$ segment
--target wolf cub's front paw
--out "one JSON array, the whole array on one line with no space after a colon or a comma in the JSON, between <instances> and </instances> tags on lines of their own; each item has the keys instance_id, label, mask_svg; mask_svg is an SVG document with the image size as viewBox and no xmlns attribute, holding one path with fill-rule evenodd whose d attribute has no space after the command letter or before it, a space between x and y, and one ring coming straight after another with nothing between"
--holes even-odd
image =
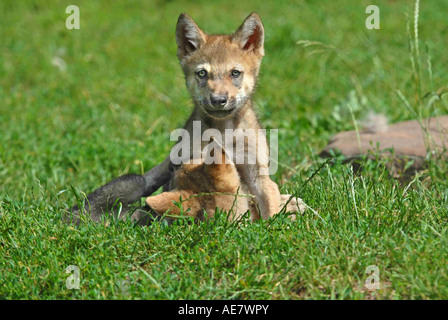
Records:
<instances>
[{"instance_id":1,"label":"wolf cub's front paw","mask_svg":"<svg viewBox=\"0 0 448 320\"><path fill-rule=\"evenodd\" d=\"M306 205L301 198L298 198L293 196L291 200L288 203L286 207L286 212L293 213L302 213L306 210L307 206ZM282 195L281 196L281 209L291 197L292 196L288 194L284 194ZM295 221L296 220L296 216L295 214L288 216L292 219L291 220Z\"/></svg>"}]
</instances>

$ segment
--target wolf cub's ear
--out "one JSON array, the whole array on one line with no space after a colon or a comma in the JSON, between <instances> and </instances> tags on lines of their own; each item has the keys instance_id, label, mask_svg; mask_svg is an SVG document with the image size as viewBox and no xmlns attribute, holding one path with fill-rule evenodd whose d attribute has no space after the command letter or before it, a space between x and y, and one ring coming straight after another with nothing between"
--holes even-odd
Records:
<instances>
[{"instance_id":1,"label":"wolf cub's ear","mask_svg":"<svg viewBox=\"0 0 448 320\"><path fill-rule=\"evenodd\" d=\"M232 37L232 41L237 42L241 49L246 50L252 51L256 54L262 56L264 55L264 30L262 22L258 14L256 13L251 13L245 20L243 23L233 35Z\"/></svg>"},{"instance_id":2,"label":"wolf cub's ear","mask_svg":"<svg viewBox=\"0 0 448 320\"><path fill-rule=\"evenodd\" d=\"M174 201L179 202L182 195L180 191L175 190L166 192L153 196L147 197L145 201L148 206L156 213L159 215L163 215L167 211L170 209L172 210L170 212L175 214L179 212L179 208L174 204Z\"/></svg>"},{"instance_id":3,"label":"wolf cub's ear","mask_svg":"<svg viewBox=\"0 0 448 320\"><path fill-rule=\"evenodd\" d=\"M178 50L177 54L179 59L182 60L188 55L193 52L199 49L205 42L206 35L197 25L189 15L183 13L179 16L176 28L176 41L178 46Z\"/></svg>"}]
</instances>

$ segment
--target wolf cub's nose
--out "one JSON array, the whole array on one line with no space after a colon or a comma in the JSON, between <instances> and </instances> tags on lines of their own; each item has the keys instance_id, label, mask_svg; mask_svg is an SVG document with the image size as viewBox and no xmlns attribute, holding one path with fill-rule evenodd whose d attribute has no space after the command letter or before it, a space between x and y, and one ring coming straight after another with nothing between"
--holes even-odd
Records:
<instances>
[{"instance_id":1,"label":"wolf cub's nose","mask_svg":"<svg viewBox=\"0 0 448 320\"><path fill-rule=\"evenodd\" d=\"M210 95L210 101L212 105L216 107L217 106L225 106L227 103L228 98L227 95Z\"/></svg>"}]
</instances>

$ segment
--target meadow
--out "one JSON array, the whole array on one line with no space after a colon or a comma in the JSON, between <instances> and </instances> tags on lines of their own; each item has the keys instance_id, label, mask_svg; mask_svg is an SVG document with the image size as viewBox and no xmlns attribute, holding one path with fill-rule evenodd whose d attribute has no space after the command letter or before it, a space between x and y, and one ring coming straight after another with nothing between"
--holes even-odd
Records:
<instances>
[{"instance_id":1,"label":"meadow","mask_svg":"<svg viewBox=\"0 0 448 320\"><path fill-rule=\"evenodd\" d=\"M319 158L319 153L336 132L355 129L370 111L386 115L391 122L441 115L448 113L447 84L448 2L443 0L421 1L405 1L376 1L381 13L380 30L370 30L365 27L367 1L194 1L25 1L0 0L0 299L448 299L448 202L447 163L441 158L428 156L428 166L405 181L393 178L385 165L387 159L363 159L363 172L357 173L337 155L331 163ZM186 12L208 33L232 33L252 10L260 14L266 31L265 51L255 100L261 123L267 128L279 129L279 170L273 177L283 191L299 196L311 207L294 222L283 216L266 221L229 223L224 214L201 224L182 219L170 226L159 222L143 228L111 218L104 224L89 223L76 227L60 222L63 212L76 203L76 194L86 194L123 173L143 173L163 160L170 150L169 132L182 126L193 108L177 58L174 31L179 13ZM73 4L80 7L80 30L66 29L66 6ZM367 291L368 266L377 266L381 288ZM79 289L67 289L67 266L79 267Z\"/></svg>"}]
</instances>

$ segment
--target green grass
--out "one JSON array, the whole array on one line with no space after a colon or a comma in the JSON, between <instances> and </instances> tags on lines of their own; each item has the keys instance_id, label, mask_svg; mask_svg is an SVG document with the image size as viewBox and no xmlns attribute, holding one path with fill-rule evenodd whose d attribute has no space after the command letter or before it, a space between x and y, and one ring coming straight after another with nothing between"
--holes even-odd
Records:
<instances>
[{"instance_id":1,"label":"green grass","mask_svg":"<svg viewBox=\"0 0 448 320\"><path fill-rule=\"evenodd\" d=\"M428 168L404 184L390 177L381 160L366 160L364 170L358 175L340 161L322 166L317 154L337 131L355 129L353 118L360 121L369 110L385 113L393 122L448 113L447 99L429 100L429 92L442 92L448 81L446 1L420 1L418 33L419 51L415 50L414 4L407 1L377 1L381 11L381 30L366 30L365 25L367 1L274 1L262 4L258 1L202 1L192 4L185 1L77 1L81 12L81 30L65 29L65 8L74 1L0 1L0 299L425 299L448 299L447 236L448 190L446 161L431 159ZM259 12L266 28L265 56L256 97L260 118L266 128L279 128L280 169L274 177L284 191L298 194L311 208L294 223L283 217L265 222L229 224L222 216L196 225L183 220L171 226L159 223L141 229L130 222L109 220L106 225L88 224L75 228L60 222L61 213L77 201L71 186L87 193L121 174L145 171L162 161L170 149L169 133L183 124L192 107L176 57L174 26L181 11L189 13L206 32L233 32L251 11ZM379 266L381 289L370 293L363 289L368 265ZM65 269L71 264L80 268L80 289L67 290ZM65 72L50 63L57 56L66 62ZM318 41L324 45L306 47L296 43L301 40ZM397 90L407 99L408 107Z\"/></svg>"}]
</instances>

